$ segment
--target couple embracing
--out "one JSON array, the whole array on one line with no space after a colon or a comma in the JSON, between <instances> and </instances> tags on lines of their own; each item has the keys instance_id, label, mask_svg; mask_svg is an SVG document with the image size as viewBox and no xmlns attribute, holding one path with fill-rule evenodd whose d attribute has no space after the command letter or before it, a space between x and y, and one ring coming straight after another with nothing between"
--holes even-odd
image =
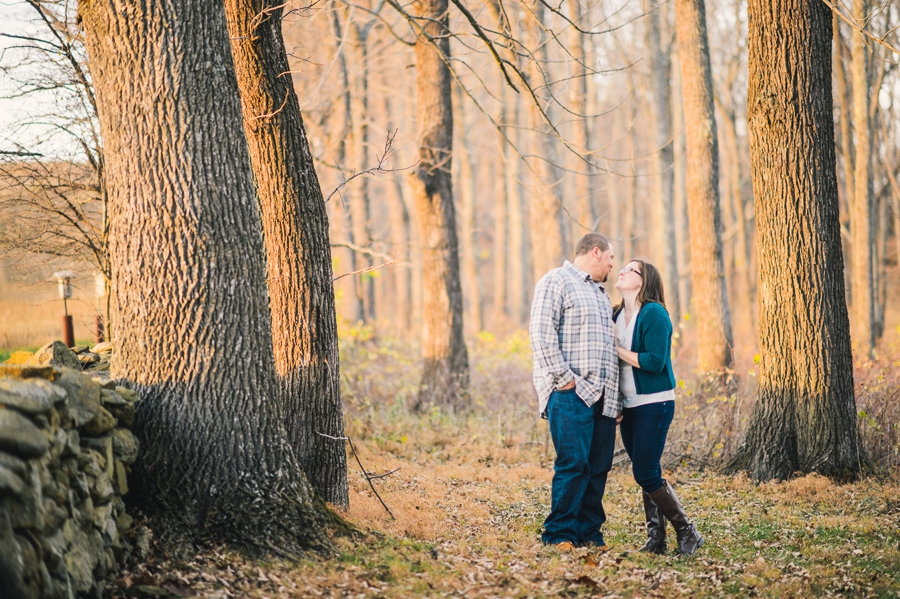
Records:
<instances>
[{"instance_id":1,"label":"couple embracing","mask_svg":"<svg viewBox=\"0 0 900 599\"><path fill-rule=\"evenodd\" d=\"M534 383L538 393L540 414L548 420L556 455L552 484L551 511L544 523L543 543L568 551L576 547L606 548L601 528L606 519L602 501L614 451L616 427L618 423L625 449L631 459L634 479L642 487L648 539L641 550L661 554L667 550L666 519L674 526L678 553L692 555L703 541L669 483L662 476L660 461L674 412L675 382L671 361L672 324L665 307L663 284L658 270L648 262L634 259L620 271L615 285L624 299L614 308L603 286L613 268L614 249L608 238L591 232L577 242L574 260L545 274L537 284L531 312L530 336L534 359Z\"/></svg>"}]
</instances>

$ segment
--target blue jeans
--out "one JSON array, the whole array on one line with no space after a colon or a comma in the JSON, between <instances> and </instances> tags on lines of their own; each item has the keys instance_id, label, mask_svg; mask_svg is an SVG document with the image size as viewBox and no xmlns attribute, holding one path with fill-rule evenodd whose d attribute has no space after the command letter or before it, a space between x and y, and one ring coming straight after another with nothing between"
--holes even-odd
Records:
<instances>
[{"instance_id":1,"label":"blue jeans","mask_svg":"<svg viewBox=\"0 0 900 599\"><path fill-rule=\"evenodd\" d=\"M605 544L600 528L606 519L602 501L609 472L611 468L615 441L615 419L602 416L602 399L589 408L573 389L564 391L554 391L550 396L547 411L551 436L556 452L552 482L551 510L545 521L542 541L546 544L555 544L568 541L576 545Z\"/></svg>"},{"instance_id":2,"label":"blue jeans","mask_svg":"<svg viewBox=\"0 0 900 599\"><path fill-rule=\"evenodd\" d=\"M670 425L674 415L674 400L643 405L633 408L624 408L620 429L624 447L632 462L632 470L635 481L649 494L663 487L662 471L660 462Z\"/></svg>"}]
</instances>

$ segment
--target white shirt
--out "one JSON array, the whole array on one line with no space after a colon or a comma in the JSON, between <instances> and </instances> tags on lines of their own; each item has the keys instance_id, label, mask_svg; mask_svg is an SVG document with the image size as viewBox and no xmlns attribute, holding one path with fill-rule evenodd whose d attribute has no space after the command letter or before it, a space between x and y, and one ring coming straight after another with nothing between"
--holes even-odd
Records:
<instances>
[{"instance_id":1,"label":"white shirt","mask_svg":"<svg viewBox=\"0 0 900 599\"><path fill-rule=\"evenodd\" d=\"M675 400L674 389L648 394L638 394L636 388L632 366L624 361L620 360L619 388L624 398L623 408L632 408L648 404ZM641 308L638 306L630 321L626 323L625 311L623 310L616 321L617 338L619 346L631 351L635 325Z\"/></svg>"}]
</instances>

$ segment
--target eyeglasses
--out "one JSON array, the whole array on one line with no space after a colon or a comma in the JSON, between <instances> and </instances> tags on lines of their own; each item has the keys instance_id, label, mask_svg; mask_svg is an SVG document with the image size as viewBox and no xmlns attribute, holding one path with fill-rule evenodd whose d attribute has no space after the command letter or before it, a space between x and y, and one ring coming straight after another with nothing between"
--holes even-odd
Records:
<instances>
[{"instance_id":1,"label":"eyeglasses","mask_svg":"<svg viewBox=\"0 0 900 599\"><path fill-rule=\"evenodd\" d=\"M642 278L642 273L634 268L629 266L619 271L622 274L628 274L626 273L632 272L636 274L640 277Z\"/></svg>"}]
</instances>

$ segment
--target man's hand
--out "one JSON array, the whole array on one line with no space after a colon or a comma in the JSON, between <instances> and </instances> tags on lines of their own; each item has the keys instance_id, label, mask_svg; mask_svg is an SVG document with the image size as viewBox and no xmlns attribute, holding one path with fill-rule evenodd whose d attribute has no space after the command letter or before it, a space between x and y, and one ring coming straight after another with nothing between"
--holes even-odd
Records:
<instances>
[{"instance_id":1,"label":"man's hand","mask_svg":"<svg viewBox=\"0 0 900 599\"><path fill-rule=\"evenodd\" d=\"M574 388L576 384L574 380L573 380L569 382L569 383L562 387L558 388L558 390L568 390Z\"/></svg>"},{"instance_id":2,"label":"man's hand","mask_svg":"<svg viewBox=\"0 0 900 599\"><path fill-rule=\"evenodd\" d=\"M620 424L622 422L623 418L623 414L620 412L618 416L616 418L616 424Z\"/></svg>"}]
</instances>

